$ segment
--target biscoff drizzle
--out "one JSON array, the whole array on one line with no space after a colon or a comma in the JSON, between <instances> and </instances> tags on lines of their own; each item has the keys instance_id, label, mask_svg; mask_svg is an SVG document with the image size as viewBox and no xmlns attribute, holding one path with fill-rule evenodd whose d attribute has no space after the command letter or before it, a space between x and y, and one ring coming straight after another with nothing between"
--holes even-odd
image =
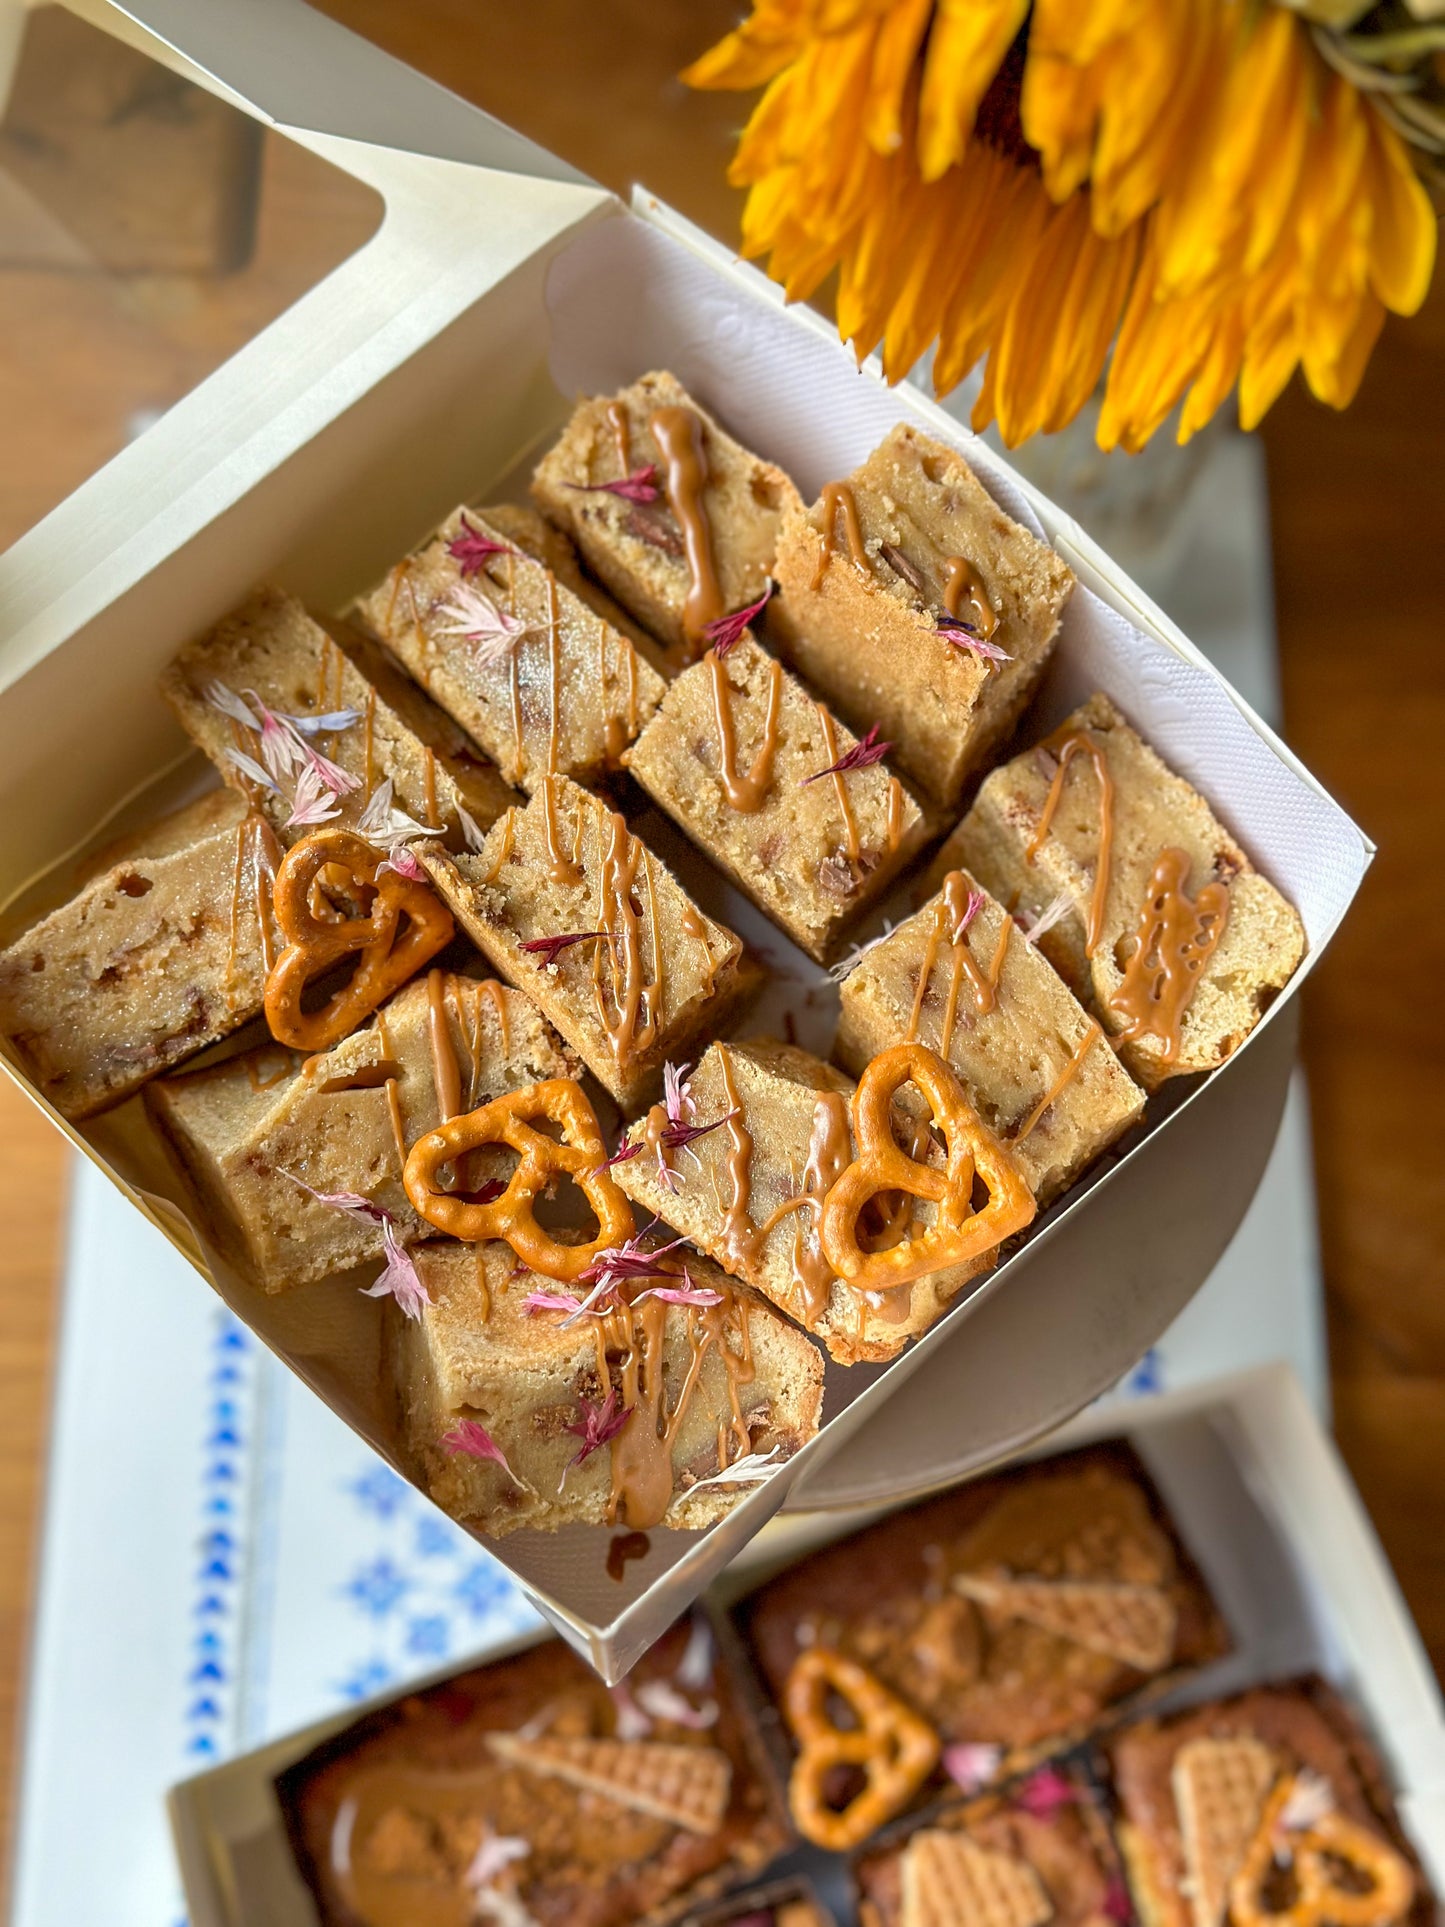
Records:
<instances>
[{"instance_id":1,"label":"biscoff drizzle","mask_svg":"<svg viewBox=\"0 0 1445 1927\"><path fill-rule=\"evenodd\" d=\"M1032 865L1052 825L1070 763L1078 755L1091 759L1099 784L1099 843L1084 954L1091 959L1101 939L1111 871L1113 828L1114 783L1104 748L1086 731L1073 731L1059 740L1051 739L1043 746L1059 759L1040 819L1026 850L1026 860Z\"/></svg>"},{"instance_id":2,"label":"biscoff drizzle","mask_svg":"<svg viewBox=\"0 0 1445 1927\"><path fill-rule=\"evenodd\" d=\"M731 808L747 815L759 811L771 790L773 765L776 754L783 674L780 662L771 663L768 697L761 742L747 775L740 775L737 768L737 742L731 702L732 692L726 671L715 649L708 649L705 659L710 671L715 721L719 740L719 779Z\"/></svg>"},{"instance_id":3,"label":"biscoff drizzle","mask_svg":"<svg viewBox=\"0 0 1445 1927\"><path fill-rule=\"evenodd\" d=\"M689 585L682 613L682 628L694 656L701 652L707 627L725 613L722 591L717 575L711 530L704 498L709 478L701 418L694 409L678 404L655 409L649 419L649 429L665 463L667 497L681 530L689 573Z\"/></svg>"},{"instance_id":4,"label":"biscoff drizzle","mask_svg":"<svg viewBox=\"0 0 1445 1927\"><path fill-rule=\"evenodd\" d=\"M849 557L857 567L871 573L871 568L858 514L856 499L850 486L845 481L826 484L822 493L823 544L811 585L815 591L820 587L831 557L836 551L836 528L838 513L841 508Z\"/></svg>"}]
</instances>

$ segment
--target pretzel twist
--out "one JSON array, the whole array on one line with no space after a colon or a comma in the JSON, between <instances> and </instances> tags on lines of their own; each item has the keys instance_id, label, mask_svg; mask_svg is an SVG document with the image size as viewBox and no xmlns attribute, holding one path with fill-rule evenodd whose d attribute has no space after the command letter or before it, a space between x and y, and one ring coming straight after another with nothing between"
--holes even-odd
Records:
<instances>
[{"instance_id":1,"label":"pretzel twist","mask_svg":"<svg viewBox=\"0 0 1445 1927\"><path fill-rule=\"evenodd\" d=\"M625 1242L635 1230L631 1207L604 1165L607 1154L594 1112L576 1080L558 1077L503 1094L473 1112L453 1118L418 1140L407 1157L403 1178L406 1194L420 1217L439 1230L466 1242L503 1239L527 1268L560 1282L574 1282L602 1251ZM504 1145L516 1152L518 1161L502 1195L482 1205L447 1193L437 1180L440 1168L486 1145ZM561 1245L536 1222L534 1203L562 1175L570 1177L584 1193L598 1220L598 1236L586 1245ZM561 1126L562 1143L534 1127L535 1118Z\"/></svg>"},{"instance_id":2,"label":"pretzel twist","mask_svg":"<svg viewBox=\"0 0 1445 1927\"><path fill-rule=\"evenodd\" d=\"M286 855L278 868L273 889L274 913L285 943L267 977L263 1003L271 1034L279 1043L310 1054L328 1049L341 1041L453 938L453 918L428 886L390 871L378 878L381 855L367 841L349 831L327 828L304 837ZM353 954L359 959L350 979L313 1013L302 1010L303 993L310 982ZM357 895L371 891L370 906L363 915L320 915L317 905L326 902L328 885Z\"/></svg>"},{"instance_id":3,"label":"pretzel twist","mask_svg":"<svg viewBox=\"0 0 1445 1927\"><path fill-rule=\"evenodd\" d=\"M936 1766L941 1748L937 1733L863 1666L830 1649L814 1646L802 1652L792 1667L784 1689L784 1711L799 1747L789 1783L789 1800L794 1822L805 1838L833 1852L850 1851L901 1810ZM850 1767L862 1771L866 1783L841 1810L828 1803L827 1776L836 1767ZM830 1717L827 1702L831 1694L845 1701L857 1720L855 1727L839 1728Z\"/></svg>"},{"instance_id":4,"label":"pretzel twist","mask_svg":"<svg viewBox=\"0 0 1445 1927\"><path fill-rule=\"evenodd\" d=\"M1406 1859L1374 1832L1335 1811L1328 1811L1296 1831L1281 1826L1281 1814L1296 1785L1296 1776L1287 1773L1267 1798L1255 1836L1230 1884L1228 1913L1235 1927L1389 1927L1403 1920L1415 1896L1416 1879ZM1293 1877L1288 1902L1276 1909L1264 1897L1282 1853L1292 1862ZM1339 1879L1342 1869L1351 1878L1348 1886Z\"/></svg>"},{"instance_id":5,"label":"pretzel twist","mask_svg":"<svg viewBox=\"0 0 1445 1927\"><path fill-rule=\"evenodd\" d=\"M881 1052L865 1069L853 1097L854 1134L859 1153L826 1194L821 1215L821 1243L832 1270L855 1290L885 1292L935 1271L976 1259L1031 1222L1036 1209L1035 1199L1013 1159L972 1108L956 1075L938 1053L917 1043L904 1043ZM900 1191L936 1206L934 1222L888 1249L863 1252L858 1239L859 1217L870 1199L884 1191ZM892 1102L898 1090L910 1081L920 1089L944 1138L945 1164L942 1170L915 1160L898 1146L892 1132ZM972 1196L976 1175L986 1184L990 1198L984 1209L973 1211Z\"/></svg>"}]
</instances>

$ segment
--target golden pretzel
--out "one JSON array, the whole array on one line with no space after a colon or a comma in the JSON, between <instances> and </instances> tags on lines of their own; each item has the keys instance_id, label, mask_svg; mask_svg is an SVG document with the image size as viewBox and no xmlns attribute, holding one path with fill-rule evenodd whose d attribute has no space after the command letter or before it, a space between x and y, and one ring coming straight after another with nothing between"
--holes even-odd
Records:
<instances>
[{"instance_id":1,"label":"golden pretzel","mask_svg":"<svg viewBox=\"0 0 1445 1927\"><path fill-rule=\"evenodd\" d=\"M327 1050L343 1039L453 938L452 917L428 886L390 871L377 878L382 857L368 842L351 832L327 828L304 837L285 855L277 871L273 892L275 919L286 942L267 977L263 1004L271 1034L280 1044L309 1053ZM306 985L351 954L359 957L352 977L313 1013L301 1009ZM317 907L338 884L359 899L371 892L370 906L362 915L321 916Z\"/></svg>"},{"instance_id":2,"label":"golden pretzel","mask_svg":"<svg viewBox=\"0 0 1445 1927\"><path fill-rule=\"evenodd\" d=\"M821 1244L833 1271L855 1290L883 1292L938 1270L975 1259L1030 1223L1037 1209L1033 1195L1009 1153L973 1110L956 1075L936 1052L916 1043L904 1043L881 1052L865 1069L853 1097L854 1134L859 1153L827 1193L821 1212ZM935 1204L935 1221L899 1244L865 1253L858 1241L859 1216L872 1198L885 1191L900 1191ZM896 1145L891 1124L892 1100L908 1081L919 1087L944 1138L946 1161L943 1171L918 1161ZM984 1209L973 1211L972 1196L976 1174L986 1184L990 1197Z\"/></svg>"},{"instance_id":3,"label":"golden pretzel","mask_svg":"<svg viewBox=\"0 0 1445 1927\"><path fill-rule=\"evenodd\" d=\"M1388 1927L1403 1920L1415 1896L1416 1880L1407 1860L1372 1831L1331 1809L1295 1831L1281 1825L1281 1814L1297 1784L1295 1775L1285 1775L1269 1795L1253 1840L1229 1887L1229 1915L1235 1927ZM1264 1899L1281 1854L1293 1861L1288 1902L1276 1909ZM1361 1879L1367 1885L1341 1884L1340 1871Z\"/></svg>"},{"instance_id":4,"label":"golden pretzel","mask_svg":"<svg viewBox=\"0 0 1445 1927\"><path fill-rule=\"evenodd\" d=\"M863 1666L832 1650L816 1646L807 1649L795 1660L784 1689L784 1712L800 1748L789 1781L789 1802L795 1824L807 1839L832 1852L850 1851L903 1808L935 1767L941 1750L937 1733ZM828 1803L825 1783L832 1768L843 1766L863 1771L865 1786L839 1810ZM842 1699L857 1718L856 1726L840 1729L828 1715L829 1695Z\"/></svg>"},{"instance_id":5,"label":"golden pretzel","mask_svg":"<svg viewBox=\"0 0 1445 1927\"><path fill-rule=\"evenodd\" d=\"M607 1154L594 1112L576 1080L558 1077L506 1093L471 1113L456 1117L419 1139L409 1153L403 1174L406 1193L417 1213L436 1228L466 1242L505 1239L524 1266L557 1281L573 1283L601 1252L629 1240L635 1230L631 1207L604 1165ZM437 1181L438 1168L486 1145L506 1145L516 1152L519 1160L501 1197L480 1205L443 1191ZM570 1177L584 1193L598 1220L598 1237L586 1245L561 1245L536 1223L534 1202L561 1174ZM562 1143L533 1127L532 1119L545 1119L562 1127Z\"/></svg>"}]
</instances>

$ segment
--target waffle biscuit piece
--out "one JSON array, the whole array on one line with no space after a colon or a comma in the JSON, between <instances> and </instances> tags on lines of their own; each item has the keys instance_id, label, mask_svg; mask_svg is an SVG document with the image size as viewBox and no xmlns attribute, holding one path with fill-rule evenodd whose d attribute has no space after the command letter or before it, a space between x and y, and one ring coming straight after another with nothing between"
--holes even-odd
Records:
<instances>
[{"instance_id":1,"label":"waffle biscuit piece","mask_svg":"<svg viewBox=\"0 0 1445 1927\"><path fill-rule=\"evenodd\" d=\"M998 899L1031 923L1056 903L1065 913L1038 937L1039 948L1109 1033L1126 1067L1149 1090L1173 1075L1216 1068L1242 1043L1305 954L1305 932L1296 911L1256 869L1201 796L1166 767L1107 697L1095 694L1042 744L990 773L939 861L965 867Z\"/></svg>"},{"instance_id":2,"label":"waffle biscuit piece","mask_svg":"<svg viewBox=\"0 0 1445 1927\"><path fill-rule=\"evenodd\" d=\"M716 1832L727 1810L732 1766L726 1755L711 1747L671 1745L650 1741L538 1737L533 1739L514 1734L490 1735L489 1747L500 1759L523 1766L532 1773L552 1776L705 1837Z\"/></svg>"},{"instance_id":3,"label":"waffle biscuit piece","mask_svg":"<svg viewBox=\"0 0 1445 1927\"><path fill-rule=\"evenodd\" d=\"M617 769L623 751L656 708L665 687L655 669L570 588L564 576L476 510L461 508L358 602L356 616L514 784L532 793L545 775L559 772L587 784Z\"/></svg>"},{"instance_id":4,"label":"waffle biscuit piece","mask_svg":"<svg viewBox=\"0 0 1445 1927\"><path fill-rule=\"evenodd\" d=\"M898 426L852 475L785 519L774 572L781 588L769 617L786 656L855 730L877 725L901 771L941 808L956 805L967 777L981 766L1021 715L1053 647L1074 577L1056 553L1004 514L957 452L906 424ZM988 648L1002 651L1010 660L993 662L966 646L967 631L940 632L940 620L950 614L970 623Z\"/></svg>"},{"instance_id":5,"label":"waffle biscuit piece","mask_svg":"<svg viewBox=\"0 0 1445 1927\"><path fill-rule=\"evenodd\" d=\"M634 1109L652 1095L667 1059L682 1060L695 1036L722 1028L746 989L740 940L701 914L666 867L628 829L622 816L564 777L546 778L526 809L516 809L493 828L479 856L422 849L423 862L461 925L498 972L526 991L624 1109ZM585 938L549 954L547 942L569 936Z\"/></svg>"},{"instance_id":6,"label":"waffle biscuit piece","mask_svg":"<svg viewBox=\"0 0 1445 1927\"><path fill-rule=\"evenodd\" d=\"M0 1026L27 1076L63 1116L81 1120L122 1101L151 1078L234 1031L258 1013L276 942L269 887L280 852L269 827L230 792L214 792L106 852L105 865L69 901L42 918L0 954Z\"/></svg>"},{"instance_id":7,"label":"waffle biscuit piece","mask_svg":"<svg viewBox=\"0 0 1445 1927\"><path fill-rule=\"evenodd\" d=\"M705 624L756 603L766 590L784 512L801 507L795 487L782 471L741 447L666 373L654 371L614 396L580 401L561 437L538 466L531 489L540 509L573 539L587 567L632 615L661 640L678 666L702 656ZM600 486L652 468L651 499L629 499Z\"/></svg>"},{"instance_id":8,"label":"waffle biscuit piece","mask_svg":"<svg viewBox=\"0 0 1445 1927\"><path fill-rule=\"evenodd\" d=\"M1003 1618L1015 1617L1146 1673L1163 1670L1174 1651L1177 1615L1169 1595L1156 1585L992 1576L960 1572L953 1581L956 1590Z\"/></svg>"},{"instance_id":9,"label":"waffle biscuit piece","mask_svg":"<svg viewBox=\"0 0 1445 1927\"><path fill-rule=\"evenodd\" d=\"M411 1209L400 1181L404 1151L441 1122L445 1110L470 1110L501 1092L576 1069L538 1011L523 994L500 984L436 970L404 987L366 1026L328 1052L306 1059L272 1044L204 1070L162 1080L147 1094L150 1107L201 1200L207 1226L222 1248L263 1289L274 1292L307 1283L383 1255L382 1226L320 1202L311 1193L360 1195L390 1213L402 1244L434 1235ZM506 1161L483 1151L467 1173L474 1186L502 1173Z\"/></svg>"},{"instance_id":10,"label":"waffle biscuit piece","mask_svg":"<svg viewBox=\"0 0 1445 1927\"><path fill-rule=\"evenodd\" d=\"M842 934L909 861L926 837L925 818L901 784L879 762L820 776L858 751L857 739L746 634L719 659L715 651L674 680L660 707L625 758L630 773L702 851L796 943L818 962L827 962Z\"/></svg>"}]
</instances>

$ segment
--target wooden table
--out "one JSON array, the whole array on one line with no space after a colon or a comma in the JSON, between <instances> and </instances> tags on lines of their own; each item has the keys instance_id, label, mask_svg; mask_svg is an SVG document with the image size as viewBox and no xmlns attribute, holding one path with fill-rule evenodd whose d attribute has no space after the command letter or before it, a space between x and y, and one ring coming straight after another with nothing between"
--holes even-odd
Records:
<instances>
[{"instance_id":1,"label":"wooden table","mask_svg":"<svg viewBox=\"0 0 1445 1927\"><path fill-rule=\"evenodd\" d=\"M1445 276L1421 316L1388 326L1355 408L1338 418L1293 388L1266 423L1286 732L1293 746L1381 845L1381 854L1345 929L1305 993L1305 1014L1338 1435L1439 1669L1445 1674L1445 1182L1437 1110L1445 1042L1438 995L1445 926L1438 830L1445 737L1445 628L1432 560L1440 537L1439 478L1445 459ZM327 0L326 10L620 190L641 179L715 233L735 235L739 201L722 176L743 103L733 96L691 96L672 78L689 57L734 22L738 0L697 0L675 8L644 0L444 0ZM0 1085L0 1530L0 1810L9 1812L9 1751L23 1666L53 1347L66 1155L60 1141L22 1096ZM39 395L78 378L61 337L49 366L25 366L25 386ZM301 218L272 237L282 286L289 252L319 245ZM359 239L369 220L338 187L334 217ZM11 473L0 502L14 521L27 478Z\"/></svg>"}]
</instances>

